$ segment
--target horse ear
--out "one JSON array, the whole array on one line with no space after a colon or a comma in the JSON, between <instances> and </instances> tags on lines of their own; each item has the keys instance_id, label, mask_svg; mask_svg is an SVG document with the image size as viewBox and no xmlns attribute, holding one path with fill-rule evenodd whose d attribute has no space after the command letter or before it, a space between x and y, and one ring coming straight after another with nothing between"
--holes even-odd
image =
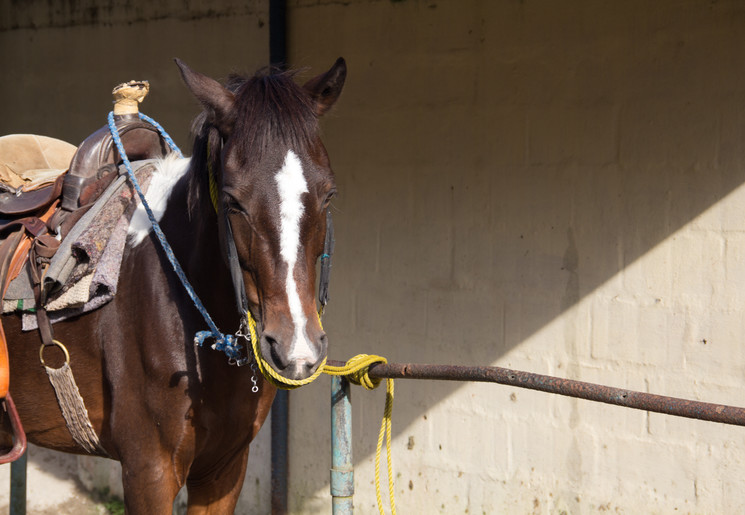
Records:
<instances>
[{"instance_id":1,"label":"horse ear","mask_svg":"<svg viewBox=\"0 0 745 515\"><path fill-rule=\"evenodd\" d=\"M175 61L179 68L183 79L186 85L191 92L204 107L210 111L212 116L211 120L223 135L229 135L232 129L234 121L233 107L235 100L233 93L227 89L215 80L191 69L180 59L176 58Z\"/></svg>"},{"instance_id":2,"label":"horse ear","mask_svg":"<svg viewBox=\"0 0 745 515\"><path fill-rule=\"evenodd\" d=\"M308 81L304 86L316 103L316 112L319 117L330 109L340 96L346 77L347 70L345 60L340 57L328 71Z\"/></svg>"}]
</instances>

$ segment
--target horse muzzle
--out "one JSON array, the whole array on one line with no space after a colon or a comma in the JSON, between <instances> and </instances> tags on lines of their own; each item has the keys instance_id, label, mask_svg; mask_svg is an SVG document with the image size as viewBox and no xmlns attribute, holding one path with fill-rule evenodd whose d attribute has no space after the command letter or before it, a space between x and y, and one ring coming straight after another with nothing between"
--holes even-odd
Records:
<instances>
[{"instance_id":1,"label":"horse muzzle","mask_svg":"<svg viewBox=\"0 0 745 515\"><path fill-rule=\"evenodd\" d=\"M293 334L280 334L288 331L269 331L265 329L260 336L260 350L265 361L282 377L293 380L302 380L312 376L322 364L327 353L328 341L326 334L321 330L313 337L298 338Z\"/></svg>"}]
</instances>

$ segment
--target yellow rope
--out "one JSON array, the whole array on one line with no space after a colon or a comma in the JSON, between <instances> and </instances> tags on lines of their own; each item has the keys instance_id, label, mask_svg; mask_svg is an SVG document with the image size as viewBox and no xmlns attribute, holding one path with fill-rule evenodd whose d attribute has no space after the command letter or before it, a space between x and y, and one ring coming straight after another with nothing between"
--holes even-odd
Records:
<instances>
[{"instance_id":1,"label":"yellow rope","mask_svg":"<svg viewBox=\"0 0 745 515\"><path fill-rule=\"evenodd\" d=\"M294 380L285 378L276 372L265 360L262 355L259 347L256 326L256 322L250 312L247 315L247 323L250 334L251 343L257 366L259 370L267 381L277 388L291 390L310 383L318 377L324 370L326 358L313 375L303 380Z\"/></svg>"},{"instance_id":2,"label":"yellow rope","mask_svg":"<svg viewBox=\"0 0 745 515\"><path fill-rule=\"evenodd\" d=\"M343 376L351 383L362 386L369 391L375 388L381 383L381 378L371 378L368 373L370 366L376 363L387 363L387 359L382 356L362 354L352 357L342 366L335 366L327 365L325 358L315 373L308 378L301 380L293 380L282 377L265 361L258 346L258 340L255 320L249 311L247 315L247 323L250 334L251 343L258 368L266 380L276 387L290 390L309 383L316 379L322 373L334 376ZM394 495L395 486L393 473L391 444L392 440L392 413L394 394L394 382L389 377L386 381L386 397L384 413L379 433L375 458L375 482L377 503L380 513L384 515L383 505L380 482L380 460L382 452L383 442L385 439L388 476L389 496L392 515L396 515L396 509ZM319 324L322 313L319 311Z\"/></svg>"}]
</instances>

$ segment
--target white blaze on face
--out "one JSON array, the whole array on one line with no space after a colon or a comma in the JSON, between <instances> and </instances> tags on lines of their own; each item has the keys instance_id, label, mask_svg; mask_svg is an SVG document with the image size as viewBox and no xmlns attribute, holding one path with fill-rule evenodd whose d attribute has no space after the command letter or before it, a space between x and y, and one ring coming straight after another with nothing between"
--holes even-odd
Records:
<instances>
[{"instance_id":1,"label":"white blaze on face","mask_svg":"<svg viewBox=\"0 0 745 515\"><path fill-rule=\"evenodd\" d=\"M292 360L308 359L315 360L315 354L309 344L306 334L306 327L307 319L303 311L301 302L294 276L294 272L300 245L300 222L304 211L304 207L301 200L302 194L308 192L307 183L304 176L301 161L291 149L287 154L283 166L277 173L275 177L280 199L280 254L287 266L287 273L285 286L290 311L294 327L294 335L289 354Z\"/></svg>"}]
</instances>

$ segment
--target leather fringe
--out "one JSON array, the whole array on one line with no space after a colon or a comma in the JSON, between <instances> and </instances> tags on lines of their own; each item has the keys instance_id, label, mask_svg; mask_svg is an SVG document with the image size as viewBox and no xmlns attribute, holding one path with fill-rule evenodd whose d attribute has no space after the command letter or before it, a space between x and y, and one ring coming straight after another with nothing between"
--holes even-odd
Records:
<instances>
[{"instance_id":1,"label":"leather fringe","mask_svg":"<svg viewBox=\"0 0 745 515\"><path fill-rule=\"evenodd\" d=\"M108 453L103 448L93 427L68 362L57 369L44 367L55 392L61 411L69 431L75 441L90 454L107 457Z\"/></svg>"}]
</instances>

